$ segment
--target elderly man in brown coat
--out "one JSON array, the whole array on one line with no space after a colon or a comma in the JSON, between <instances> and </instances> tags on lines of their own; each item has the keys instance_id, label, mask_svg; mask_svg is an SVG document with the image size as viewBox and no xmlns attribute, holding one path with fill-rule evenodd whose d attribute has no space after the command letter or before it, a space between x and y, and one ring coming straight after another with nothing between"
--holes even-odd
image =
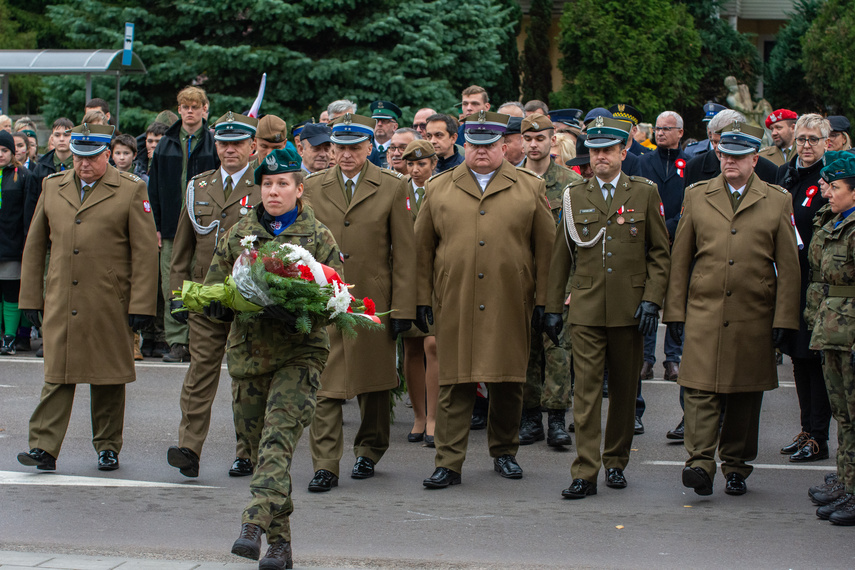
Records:
<instances>
[{"instance_id":1,"label":"elderly man in brown coat","mask_svg":"<svg viewBox=\"0 0 855 570\"><path fill-rule=\"evenodd\" d=\"M330 355L321 379L316 412L310 431L310 444L315 474L308 487L311 492L325 492L338 485L339 463L343 453L342 406L344 400L358 397L361 419L353 447L356 461L350 476L355 479L365 479L374 476L374 467L388 449L390 432L390 390L397 385L395 340L399 333L409 329L415 314L415 259L412 215L407 208L407 185L400 174L374 165L367 160L372 148L374 119L347 113L333 122L331 139L335 147L337 166L306 177L304 198L309 202L317 218L331 230L339 246L344 266L344 279L355 287L350 291L357 298L368 297L375 301L377 313L393 310L393 314L381 318L387 330L375 331L360 331L356 339L345 339L334 327L330 327Z\"/></svg>"},{"instance_id":2,"label":"elderly man in brown coat","mask_svg":"<svg viewBox=\"0 0 855 570\"><path fill-rule=\"evenodd\" d=\"M467 117L465 128L466 162L427 181L425 199L416 222L418 269L418 326L424 330L433 322L432 295L436 298L436 333L440 386L435 435L435 473L422 483L432 489L458 484L467 449L470 423L478 383L483 382L489 386L488 446L497 472L505 478L520 479L523 473L515 458L519 445L519 419L521 415L532 324L539 329L543 314L554 224L545 196L545 182L529 171L518 169L505 160L502 138L509 116L483 111Z\"/></svg>"},{"instance_id":3,"label":"elderly man in brown coat","mask_svg":"<svg viewBox=\"0 0 855 570\"><path fill-rule=\"evenodd\" d=\"M71 145L75 169L51 175L44 181L23 254L20 305L31 321L38 324L40 311L44 313L45 381L40 400L29 422L29 452L17 455L20 463L43 470L54 470L70 417L76 384L90 384L93 444L98 454L98 470L117 470L123 431L125 384L135 380L133 357L133 330L139 330L155 317L158 272L157 237L145 183L136 175L120 172L108 164L113 126L82 125L72 130ZM49 246L51 251L50 267L44 280L45 258Z\"/></svg>"},{"instance_id":4,"label":"elderly man in brown coat","mask_svg":"<svg viewBox=\"0 0 855 570\"><path fill-rule=\"evenodd\" d=\"M788 331L798 329L800 276L791 197L784 189L761 181L754 173L763 130L737 121L722 129L718 151L723 173L712 180L691 185L687 190L671 254L671 272L663 319L668 325L668 333L675 339L685 331L684 353L678 383L685 388L685 446L689 456L682 474L682 483L700 495L711 495L716 466L715 453L717 446L728 495L743 495L747 489L745 481L753 469L747 462L755 459L758 451L758 431L763 392L778 387L773 347L782 344ZM724 407L723 420L719 431L719 418Z\"/></svg>"}]
</instances>

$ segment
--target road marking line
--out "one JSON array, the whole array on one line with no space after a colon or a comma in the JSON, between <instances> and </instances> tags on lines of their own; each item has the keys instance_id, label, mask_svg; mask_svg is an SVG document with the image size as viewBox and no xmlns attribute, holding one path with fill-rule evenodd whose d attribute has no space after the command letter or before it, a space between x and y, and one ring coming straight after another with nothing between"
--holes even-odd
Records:
<instances>
[{"instance_id":1,"label":"road marking line","mask_svg":"<svg viewBox=\"0 0 855 570\"><path fill-rule=\"evenodd\" d=\"M55 486L83 486L106 487L133 487L203 489L218 489L219 487L210 486L131 480L96 477L89 477L62 475L47 473L31 473L12 471L0 471L0 485L32 485Z\"/></svg>"},{"instance_id":2,"label":"road marking line","mask_svg":"<svg viewBox=\"0 0 855 570\"><path fill-rule=\"evenodd\" d=\"M464 522L468 519L483 519L494 518L494 515L478 515L454 517L447 517L412 511L407 511L408 514L417 515L426 518L406 519L390 522L413 522L436 521L462 521Z\"/></svg>"},{"instance_id":3,"label":"road marking line","mask_svg":"<svg viewBox=\"0 0 855 570\"><path fill-rule=\"evenodd\" d=\"M156 362L135 362L135 367L146 368L182 368L186 369L189 365L189 363L178 363ZM15 357L4 361L4 362L15 363L43 363L45 359L34 357ZM225 363L221 366L222 370L227 368ZM12 387L10 386L4 386L0 385L0 387Z\"/></svg>"},{"instance_id":4,"label":"road marking line","mask_svg":"<svg viewBox=\"0 0 855 570\"><path fill-rule=\"evenodd\" d=\"M835 465L800 465L778 464L748 464L752 467L762 469L800 470L825 471L835 471ZM644 461L643 464L665 466L685 466L685 462L675 461Z\"/></svg>"},{"instance_id":5,"label":"road marking line","mask_svg":"<svg viewBox=\"0 0 855 570\"><path fill-rule=\"evenodd\" d=\"M679 385L673 381L667 381L663 379L655 378L654 379L644 380L643 381L644 384L649 384L672 385ZM779 382L779 387L791 388L795 387L794 382Z\"/></svg>"}]
</instances>

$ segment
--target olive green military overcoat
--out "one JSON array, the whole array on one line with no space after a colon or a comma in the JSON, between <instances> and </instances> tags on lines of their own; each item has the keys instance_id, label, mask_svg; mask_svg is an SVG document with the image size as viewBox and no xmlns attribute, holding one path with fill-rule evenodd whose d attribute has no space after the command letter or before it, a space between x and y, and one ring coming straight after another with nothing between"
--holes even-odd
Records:
<instances>
[{"instance_id":1,"label":"olive green military overcoat","mask_svg":"<svg viewBox=\"0 0 855 570\"><path fill-rule=\"evenodd\" d=\"M687 188L683 206L683 213L676 232L671 255L671 271L663 322L685 322L684 348L678 383L683 386L715 393L753 392L774 389L778 385L772 338L772 328L798 330L799 323L800 272L793 218L792 196L778 186L767 184L754 175L749 180L737 210L733 211L729 188L722 174L712 180L698 183Z\"/></svg>"},{"instance_id":2,"label":"olive green military overcoat","mask_svg":"<svg viewBox=\"0 0 855 570\"><path fill-rule=\"evenodd\" d=\"M193 209L196 222L203 227L207 227L215 220L219 220L219 227L204 235L197 232L188 216L187 198L191 192L188 184L188 194L185 198L185 205L182 209L174 239L170 273L170 284L173 291L181 290L184 280L190 280L202 283L211 264L218 239L227 234L228 230L244 217L256 214L252 208L261 203L261 188L254 184L254 171L248 167L242 178L233 184L233 189L228 199L225 199L221 169L211 170L198 175L192 179Z\"/></svg>"},{"instance_id":3,"label":"olive green military overcoat","mask_svg":"<svg viewBox=\"0 0 855 570\"><path fill-rule=\"evenodd\" d=\"M21 287L19 306L23 309L44 309L43 326L46 382L61 384L84 383L102 385L127 383L135 380L133 356L133 333L128 324L128 314L155 315L158 274L158 252L156 231L145 183L138 177L108 166L105 174L95 185L81 205L81 184L73 170L55 174L45 179L42 192L31 224L23 255ZM44 280L45 256L49 246L51 251L49 270Z\"/></svg>"},{"instance_id":4,"label":"olive green military overcoat","mask_svg":"<svg viewBox=\"0 0 855 570\"><path fill-rule=\"evenodd\" d=\"M534 305L545 305L550 253L556 225L547 206L544 181L528 171L516 168L505 160L490 181L483 193L466 163L431 178L426 185L426 196L416 221L418 268L418 305L431 305L432 293L441 385L480 382L525 382L531 335L531 317Z\"/></svg>"},{"instance_id":5,"label":"olive green military overcoat","mask_svg":"<svg viewBox=\"0 0 855 570\"><path fill-rule=\"evenodd\" d=\"M318 220L330 229L339 247L344 267L343 279L354 286L350 292L357 298L369 297L375 301L377 313L393 309L394 313L380 318L387 330L375 331L360 330L356 339L346 339L333 327L329 328L331 349L326 368L322 374L320 396L330 398L349 399L361 394L394 388L397 384L395 343L392 339L389 318L415 319L415 273L416 265L412 213L407 208L407 187L401 175L366 162L360 174L354 196L348 205L344 199L341 169L337 166L311 175L304 180L304 200L311 206Z\"/></svg>"}]
</instances>

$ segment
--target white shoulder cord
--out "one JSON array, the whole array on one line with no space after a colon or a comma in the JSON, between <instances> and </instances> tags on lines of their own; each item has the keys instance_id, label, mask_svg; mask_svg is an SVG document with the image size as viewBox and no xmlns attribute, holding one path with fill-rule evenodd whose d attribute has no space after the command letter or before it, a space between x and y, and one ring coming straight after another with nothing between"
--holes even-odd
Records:
<instances>
[{"instance_id":1,"label":"white shoulder cord","mask_svg":"<svg viewBox=\"0 0 855 570\"><path fill-rule=\"evenodd\" d=\"M201 235L206 235L215 229L217 230L216 236L218 241L220 225L220 221L216 219L207 226L201 226L196 220L194 208L195 204L195 193L194 180L190 180L187 187L185 205L190 221L196 232Z\"/></svg>"},{"instance_id":2,"label":"white shoulder cord","mask_svg":"<svg viewBox=\"0 0 855 570\"><path fill-rule=\"evenodd\" d=\"M598 233L590 241L582 241L576 229L571 200L570 195L570 188L568 187L564 190L563 203L565 234L565 240L569 249L572 253L572 248L568 239L568 235L578 247L591 248L606 234L606 226L601 227ZM605 240L603 240L603 263L605 266Z\"/></svg>"}]
</instances>

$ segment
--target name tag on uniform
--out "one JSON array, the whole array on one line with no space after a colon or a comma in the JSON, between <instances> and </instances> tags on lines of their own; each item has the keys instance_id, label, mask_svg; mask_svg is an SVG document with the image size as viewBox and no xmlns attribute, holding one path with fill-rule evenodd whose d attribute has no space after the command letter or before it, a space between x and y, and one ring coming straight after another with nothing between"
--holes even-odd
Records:
<instances>
[{"instance_id":1,"label":"name tag on uniform","mask_svg":"<svg viewBox=\"0 0 855 570\"><path fill-rule=\"evenodd\" d=\"M596 209L592 208L588 209L580 209L579 213L581 214L588 213L592 213L596 211Z\"/></svg>"}]
</instances>

